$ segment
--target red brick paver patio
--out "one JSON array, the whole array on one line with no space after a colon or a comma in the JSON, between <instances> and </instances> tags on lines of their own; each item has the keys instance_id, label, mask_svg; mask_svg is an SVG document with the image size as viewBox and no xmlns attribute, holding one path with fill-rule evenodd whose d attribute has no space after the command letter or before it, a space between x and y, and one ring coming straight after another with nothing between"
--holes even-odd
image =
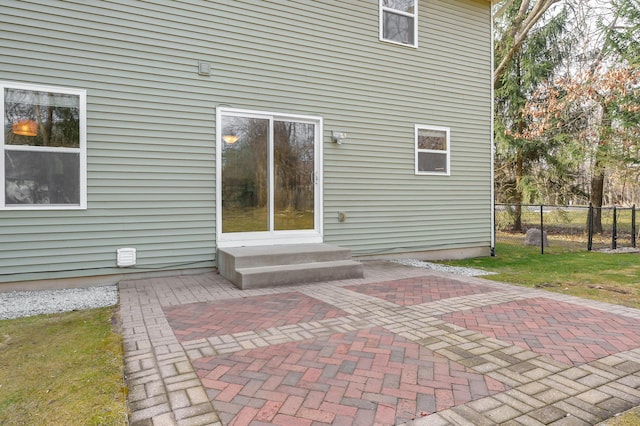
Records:
<instances>
[{"instance_id":1,"label":"red brick paver patio","mask_svg":"<svg viewBox=\"0 0 640 426\"><path fill-rule=\"evenodd\" d=\"M593 361L606 356L636 348L640 343L640 322L636 319L628 318L568 303L560 302L545 298L534 298L444 315L441 319L501 340L506 341L538 353L547 355L556 360L571 365L578 365Z\"/></svg>"},{"instance_id":2,"label":"red brick paver patio","mask_svg":"<svg viewBox=\"0 0 640 426\"><path fill-rule=\"evenodd\" d=\"M416 277L412 278L359 285L347 286L346 288L353 291L372 296L403 306L408 306L422 304L438 300L484 293L494 291L491 287L480 285L473 285L455 280L436 277Z\"/></svg>"},{"instance_id":3,"label":"red brick paver patio","mask_svg":"<svg viewBox=\"0 0 640 426\"><path fill-rule=\"evenodd\" d=\"M505 390L505 385L487 377L476 373L429 350L381 328L375 327L350 333L338 333L322 338L278 345L195 360L194 365L223 421L238 424L247 424L254 420L279 424L290 424L296 416L299 424L311 424L317 422L347 425L399 424L413 419L421 413L428 414Z\"/></svg>"},{"instance_id":4,"label":"red brick paver patio","mask_svg":"<svg viewBox=\"0 0 640 426\"><path fill-rule=\"evenodd\" d=\"M248 331L299 323L305 323L348 315L347 313L330 305L297 292L290 292L274 295L268 295L206 303L197 303L175 306L164 309L166 317L179 340L186 341L218 335L234 334Z\"/></svg>"},{"instance_id":5,"label":"red brick paver patio","mask_svg":"<svg viewBox=\"0 0 640 426\"><path fill-rule=\"evenodd\" d=\"M592 425L640 403L640 311L582 299L473 278L453 276L394 264L369 262L366 266L367 278L269 289L241 291L215 273L122 282L120 292L131 425L139 426L164 425L457 425Z\"/></svg>"}]
</instances>

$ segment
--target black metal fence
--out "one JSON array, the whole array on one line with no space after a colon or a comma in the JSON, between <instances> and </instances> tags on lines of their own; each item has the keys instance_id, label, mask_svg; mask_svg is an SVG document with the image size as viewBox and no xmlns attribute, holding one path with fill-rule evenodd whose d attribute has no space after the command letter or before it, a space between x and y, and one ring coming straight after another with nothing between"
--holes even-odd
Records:
<instances>
[{"instance_id":1,"label":"black metal fence","mask_svg":"<svg viewBox=\"0 0 640 426\"><path fill-rule=\"evenodd\" d=\"M635 205L629 208L617 207L569 206L537 205L495 204L495 220L496 242L509 245L528 246L539 246L540 253L595 250L612 250L626 248L636 248L639 238L636 217L638 210Z\"/></svg>"}]
</instances>

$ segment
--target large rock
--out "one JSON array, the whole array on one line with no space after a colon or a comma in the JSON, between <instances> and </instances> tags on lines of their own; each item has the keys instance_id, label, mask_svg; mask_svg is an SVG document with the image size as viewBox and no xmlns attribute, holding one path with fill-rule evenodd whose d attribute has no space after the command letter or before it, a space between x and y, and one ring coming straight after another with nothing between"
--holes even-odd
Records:
<instances>
[{"instance_id":1,"label":"large rock","mask_svg":"<svg viewBox=\"0 0 640 426\"><path fill-rule=\"evenodd\" d=\"M543 247L548 247L548 240L546 231L541 233L540 229L534 228L527 230L525 238L524 244L530 246L536 246L541 247L541 238L543 242Z\"/></svg>"}]
</instances>

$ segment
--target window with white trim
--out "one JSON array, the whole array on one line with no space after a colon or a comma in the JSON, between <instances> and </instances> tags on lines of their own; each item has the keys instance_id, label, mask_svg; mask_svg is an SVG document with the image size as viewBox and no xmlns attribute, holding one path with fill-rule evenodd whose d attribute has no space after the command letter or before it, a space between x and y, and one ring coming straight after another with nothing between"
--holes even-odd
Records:
<instances>
[{"instance_id":1,"label":"window with white trim","mask_svg":"<svg viewBox=\"0 0 640 426\"><path fill-rule=\"evenodd\" d=\"M0 136L0 174L4 182L0 208L7 209L86 209L86 90L15 83L0 82L0 111L3 118L4 129Z\"/></svg>"},{"instance_id":2,"label":"window with white trim","mask_svg":"<svg viewBox=\"0 0 640 426\"><path fill-rule=\"evenodd\" d=\"M450 129L445 127L415 125L415 173L421 175L450 175Z\"/></svg>"},{"instance_id":3,"label":"window with white trim","mask_svg":"<svg viewBox=\"0 0 640 426\"><path fill-rule=\"evenodd\" d=\"M379 24L380 40L415 47L418 45L417 38L417 0L380 0Z\"/></svg>"}]
</instances>

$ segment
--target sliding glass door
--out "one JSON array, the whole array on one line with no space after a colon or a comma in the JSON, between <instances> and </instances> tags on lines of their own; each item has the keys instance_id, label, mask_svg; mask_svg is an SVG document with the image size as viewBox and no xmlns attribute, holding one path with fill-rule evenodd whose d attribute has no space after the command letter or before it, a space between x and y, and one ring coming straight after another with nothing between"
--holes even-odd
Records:
<instances>
[{"instance_id":1,"label":"sliding glass door","mask_svg":"<svg viewBox=\"0 0 640 426\"><path fill-rule=\"evenodd\" d=\"M321 119L313 117L294 116L227 109L220 109L218 113L217 162L217 207L218 245L232 245L313 242L321 242L320 198L320 149Z\"/></svg>"}]
</instances>

